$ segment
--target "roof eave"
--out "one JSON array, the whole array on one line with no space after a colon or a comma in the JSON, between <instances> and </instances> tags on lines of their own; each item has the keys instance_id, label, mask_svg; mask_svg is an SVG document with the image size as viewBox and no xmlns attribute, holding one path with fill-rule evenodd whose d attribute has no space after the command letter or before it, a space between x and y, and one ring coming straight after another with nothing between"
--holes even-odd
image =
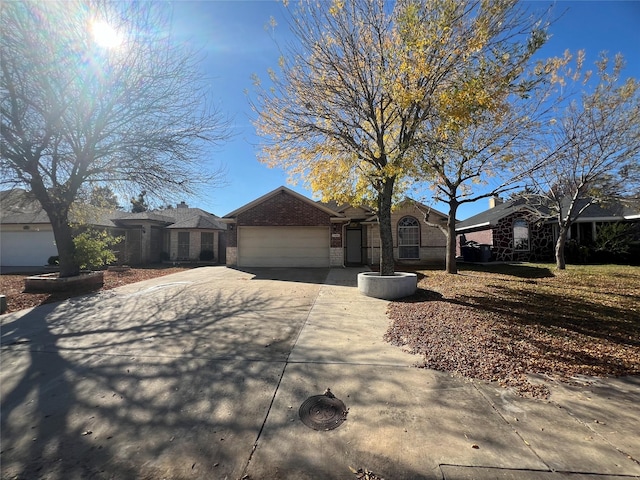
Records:
<instances>
[{"instance_id":1,"label":"roof eave","mask_svg":"<svg viewBox=\"0 0 640 480\"><path fill-rule=\"evenodd\" d=\"M455 231L457 232L455 233L462 233L474 231L488 229L486 228L491 228L492 226L491 222L484 222L482 223L476 224L468 226L460 227L456 227Z\"/></svg>"}]
</instances>

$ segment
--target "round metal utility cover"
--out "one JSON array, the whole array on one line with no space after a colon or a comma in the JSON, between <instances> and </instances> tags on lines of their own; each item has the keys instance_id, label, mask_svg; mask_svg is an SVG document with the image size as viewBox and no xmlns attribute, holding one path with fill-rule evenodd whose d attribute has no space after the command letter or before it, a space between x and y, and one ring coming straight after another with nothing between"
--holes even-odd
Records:
<instances>
[{"instance_id":1,"label":"round metal utility cover","mask_svg":"<svg viewBox=\"0 0 640 480\"><path fill-rule=\"evenodd\" d=\"M340 426L345 420L348 412L344 403L335 397L326 395L313 396L307 399L299 408L299 416L303 423L309 427L315 430L325 431L334 429Z\"/></svg>"}]
</instances>

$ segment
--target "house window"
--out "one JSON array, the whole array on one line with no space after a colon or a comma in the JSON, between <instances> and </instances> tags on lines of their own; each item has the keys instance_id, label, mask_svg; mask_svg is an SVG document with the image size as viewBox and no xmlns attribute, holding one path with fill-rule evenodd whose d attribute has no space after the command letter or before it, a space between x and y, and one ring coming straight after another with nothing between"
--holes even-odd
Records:
<instances>
[{"instance_id":1,"label":"house window","mask_svg":"<svg viewBox=\"0 0 640 480\"><path fill-rule=\"evenodd\" d=\"M200 260L206 261L210 261L214 260L214 232L201 232L201 243Z\"/></svg>"},{"instance_id":2,"label":"house window","mask_svg":"<svg viewBox=\"0 0 640 480\"><path fill-rule=\"evenodd\" d=\"M513 224L514 251L530 251L529 230L529 223L522 219L516 219Z\"/></svg>"},{"instance_id":3,"label":"house window","mask_svg":"<svg viewBox=\"0 0 640 480\"><path fill-rule=\"evenodd\" d=\"M403 217L398 224L398 255L400 259L419 259L420 229L418 221L412 217Z\"/></svg>"},{"instance_id":4,"label":"house window","mask_svg":"<svg viewBox=\"0 0 640 480\"><path fill-rule=\"evenodd\" d=\"M179 260L184 260L189 259L190 232L178 232L178 252L177 252Z\"/></svg>"},{"instance_id":5,"label":"house window","mask_svg":"<svg viewBox=\"0 0 640 480\"><path fill-rule=\"evenodd\" d=\"M201 235L201 250L204 251L209 251L213 252L214 248L214 233L212 232L202 232Z\"/></svg>"}]
</instances>

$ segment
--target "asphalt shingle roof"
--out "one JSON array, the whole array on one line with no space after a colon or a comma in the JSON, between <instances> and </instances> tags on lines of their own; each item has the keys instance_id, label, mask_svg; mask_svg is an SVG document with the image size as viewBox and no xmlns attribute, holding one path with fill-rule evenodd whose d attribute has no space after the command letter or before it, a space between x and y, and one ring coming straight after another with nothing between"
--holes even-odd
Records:
<instances>
[{"instance_id":1,"label":"asphalt shingle roof","mask_svg":"<svg viewBox=\"0 0 640 480\"><path fill-rule=\"evenodd\" d=\"M526 209L533 211L538 211L543 217L547 217L551 219L550 214L551 210L546 206L538 204L528 203L526 199L521 198L514 200L508 200L503 203L457 223L456 230L461 231L483 226L493 226L501 219L521 210ZM618 202L613 202L606 204L602 204L596 203L589 206L581 214L578 221L583 222L597 219L620 220L634 218L640 218L640 206L624 205ZM577 207L578 211L589 201L586 198L578 201ZM565 200L565 207L568 207L569 200Z\"/></svg>"},{"instance_id":2,"label":"asphalt shingle roof","mask_svg":"<svg viewBox=\"0 0 640 480\"><path fill-rule=\"evenodd\" d=\"M175 222L167 228L176 229L215 229L226 230L227 228L226 224L222 223L218 217L214 215L197 208L177 208L163 211L163 215L170 212L175 213L174 220Z\"/></svg>"},{"instance_id":3,"label":"asphalt shingle roof","mask_svg":"<svg viewBox=\"0 0 640 480\"><path fill-rule=\"evenodd\" d=\"M163 223L175 229L209 229L226 230L227 226L216 216L201 209L182 207L133 213L116 210L104 209L84 204L77 215L71 215L70 221L86 223L98 226L113 227L135 221L153 221ZM37 200L33 199L26 191L19 189L0 192L0 224L44 224L51 223L48 216Z\"/></svg>"}]
</instances>

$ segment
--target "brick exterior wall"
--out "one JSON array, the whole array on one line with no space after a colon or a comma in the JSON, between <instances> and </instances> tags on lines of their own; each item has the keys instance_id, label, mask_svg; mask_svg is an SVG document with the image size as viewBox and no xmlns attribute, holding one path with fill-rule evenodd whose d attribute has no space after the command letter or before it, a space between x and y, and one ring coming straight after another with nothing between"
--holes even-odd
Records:
<instances>
[{"instance_id":1,"label":"brick exterior wall","mask_svg":"<svg viewBox=\"0 0 640 480\"><path fill-rule=\"evenodd\" d=\"M171 261L180 260L185 260L183 259L178 259L178 233L188 231L189 233L189 260L198 261L200 257L201 249L201 236L202 230L180 230L170 229L170 250L169 255ZM215 262L219 260L218 245L219 231L214 232L214 242L213 249Z\"/></svg>"},{"instance_id":2,"label":"brick exterior wall","mask_svg":"<svg viewBox=\"0 0 640 480\"><path fill-rule=\"evenodd\" d=\"M330 215L327 213L299 199L292 196L282 191L250 209L239 214L237 218L237 225L246 226L330 226Z\"/></svg>"},{"instance_id":3,"label":"brick exterior wall","mask_svg":"<svg viewBox=\"0 0 640 480\"><path fill-rule=\"evenodd\" d=\"M461 242L464 243L464 241L473 241L479 243L477 244L493 245L493 232L490 228L486 230L478 231L464 234L464 240L461 238L463 235L457 235L456 248L456 255L461 255Z\"/></svg>"},{"instance_id":4,"label":"brick exterior wall","mask_svg":"<svg viewBox=\"0 0 640 480\"><path fill-rule=\"evenodd\" d=\"M226 252L226 264L232 266L236 266L237 264L237 247L227 247Z\"/></svg>"},{"instance_id":5,"label":"brick exterior wall","mask_svg":"<svg viewBox=\"0 0 640 480\"><path fill-rule=\"evenodd\" d=\"M532 214L525 212L518 212L499 220L495 228L464 234L466 241L473 241L478 243L492 246L492 261L553 261L554 249L554 242L552 226L541 222ZM513 251L513 224L516 219L522 219L528 222L529 228L529 236L530 246L529 251ZM457 254L461 255L460 244L462 235L457 235Z\"/></svg>"},{"instance_id":6,"label":"brick exterior wall","mask_svg":"<svg viewBox=\"0 0 640 480\"><path fill-rule=\"evenodd\" d=\"M237 225L235 224L230 224L226 233L227 233L227 249L232 248L237 248Z\"/></svg>"},{"instance_id":7,"label":"brick exterior wall","mask_svg":"<svg viewBox=\"0 0 640 480\"><path fill-rule=\"evenodd\" d=\"M343 244L343 223L334 223L331 228L331 235L330 246L332 249L337 248L342 248Z\"/></svg>"},{"instance_id":8,"label":"brick exterior wall","mask_svg":"<svg viewBox=\"0 0 640 480\"><path fill-rule=\"evenodd\" d=\"M226 265L237 265L238 251L237 231L240 226L321 226L330 227L330 266L343 266L342 223L332 224L330 214L306 202L283 191L281 191L240 214L236 217L236 224L231 225L227 232Z\"/></svg>"},{"instance_id":9,"label":"brick exterior wall","mask_svg":"<svg viewBox=\"0 0 640 480\"><path fill-rule=\"evenodd\" d=\"M237 265L237 229L242 226L330 226L330 266L340 266L344 264L345 247L344 242L344 225L341 223L331 224L331 215L323 210L284 191L281 191L237 215L235 224L231 226L227 232L227 265ZM396 259L398 255L397 241L398 223L405 216L415 217L420 227L420 259L401 260L402 263L443 263L445 258L446 238L439 228L427 225L424 221L424 214L412 203L408 202L392 213L392 220L394 248ZM379 259L379 242L378 225L364 227L362 240L363 254L363 263L377 264ZM446 218L432 212L430 221L445 223ZM359 215L365 215L361 209L356 209Z\"/></svg>"},{"instance_id":10,"label":"brick exterior wall","mask_svg":"<svg viewBox=\"0 0 640 480\"><path fill-rule=\"evenodd\" d=\"M330 267L342 267L344 263L344 255L342 247L336 248L331 247L330 250Z\"/></svg>"}]
</instances>

